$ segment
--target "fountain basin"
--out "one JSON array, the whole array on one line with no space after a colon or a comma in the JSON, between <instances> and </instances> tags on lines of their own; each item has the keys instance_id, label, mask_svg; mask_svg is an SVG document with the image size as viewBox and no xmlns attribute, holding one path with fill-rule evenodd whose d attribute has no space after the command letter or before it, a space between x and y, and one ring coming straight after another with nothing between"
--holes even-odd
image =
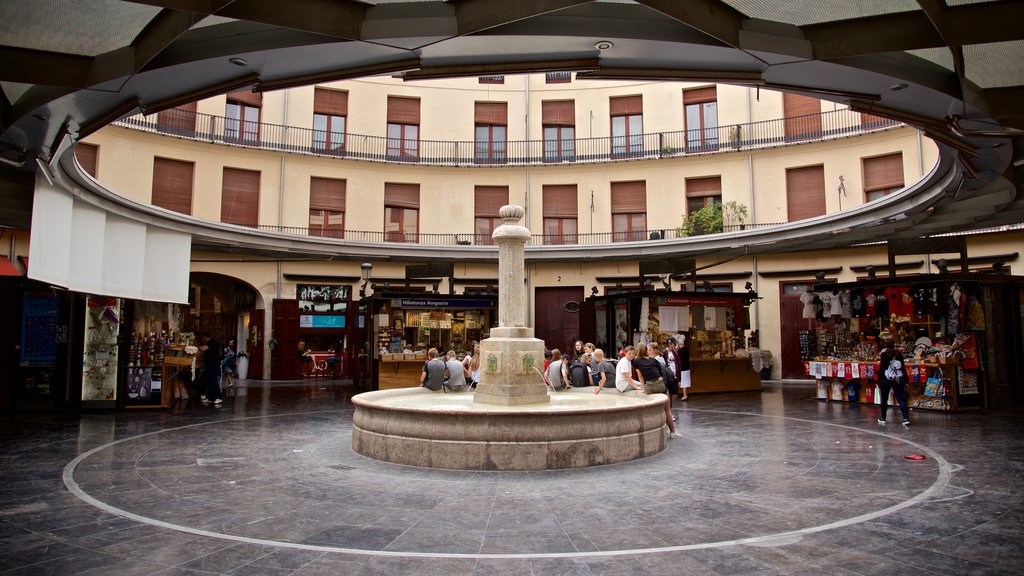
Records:
<instances>
[{"instance_id":1,"label":"fountain basin","mask_svg":"<svg viewBox=\"0 0 1024 576\"><path fill-rule=\"evenodd\" d=\"M423 467L478 470L533 470L583 467L630 461L660 453L667 446L664 405L669 399L664 395L621 394L608 389L596 396L591 387L550 393L551 403L514 406L499 406L473 403L473 393L447 394L420 388L368 392L352 397L354 406L352 446L357 453L379 460Z\"/></svg>"}]
</instances>

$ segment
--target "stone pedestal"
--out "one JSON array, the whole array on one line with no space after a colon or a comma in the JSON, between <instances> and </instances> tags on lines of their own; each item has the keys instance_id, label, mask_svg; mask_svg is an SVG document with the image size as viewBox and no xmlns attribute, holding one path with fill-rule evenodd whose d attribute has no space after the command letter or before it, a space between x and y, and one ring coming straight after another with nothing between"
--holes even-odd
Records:
<instances>
[{"instance_id":1,"label":"stone pedestal","mask_svg":"<svg viewBox=\"0 0 1024 576\"><path fill-rule=\"evenodd\" d=\"M533 329L528 327L496 327L491 330L489 338L480 343L481 364L480 371L480 379L473 402L506 406L550 403L542 374L544 359L544 341L534 338Z\"/></svg>"}]
</instances>

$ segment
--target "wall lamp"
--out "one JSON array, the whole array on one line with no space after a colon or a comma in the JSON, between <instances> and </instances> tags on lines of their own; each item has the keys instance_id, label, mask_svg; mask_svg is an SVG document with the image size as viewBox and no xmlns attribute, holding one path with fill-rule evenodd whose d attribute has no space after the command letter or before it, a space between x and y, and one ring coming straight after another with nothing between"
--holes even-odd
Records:
<instances>
[{"instance_id":1,"label":"wall lamp","mask_svg":"<svg viewBox=\"0 0 1024 576\"><path fill-rule=\"evenodd\" d=\"M867 265L864 269L867 275L867 279L872 279L876 278L876 267L873 265Z\"/></svg>"},{"instance_id":2,"label":"wall lamp","mask_svg":"<svg viewBox=\"0 0 1024 576\"><path fill-rule=\"evenodd\" d=\"M948 266L949 264L947 260L943 258L941 258L933 262L938 269L940 274L944 274L948 273Z\"/></svg>"},{"instance_id":3,"label":"wall lamp","mask_svg":"<svg viewBox=\"0 0 1024 576\"><path fill-rule=\"evenodd\" d=\"M360 272L362 283L359 292L361 298L366 297L366 289L370 280L373 267L372 263L364 262L360 267Z\"/></svg>"},{"instance_id":4,"label":"wall lamp","mask_svg":"<svg viewBox=\"0 0 1024 576\"><path fill-rule=\"evenodd\" d=\"M744 289L748 292L753 292L753 285L750 281L746 281L748 282L745 282Z\"/></svg>"},{"instance_id":5,"label":"wall lamp","mask_svg":"<svg viewBox=\"0 0 1024 576\"><path fill-rule=\"evenodd\" d=\"M819 271L815 273L815 277L818 282L821 282L825 280L826 276L826 272L824 271Z\"/></svg>"},{"instance_id":6,"label":"wall lamp","mask_svg":"<svg viewBox=\"0 0 1024 576\"><path fill-rule=\"evenodd\" d=\"M592 286L591 288L591 292L592 296L596 296L597 295L599 290L598 290L597 286Z\"/></svg>"}]
</instances>

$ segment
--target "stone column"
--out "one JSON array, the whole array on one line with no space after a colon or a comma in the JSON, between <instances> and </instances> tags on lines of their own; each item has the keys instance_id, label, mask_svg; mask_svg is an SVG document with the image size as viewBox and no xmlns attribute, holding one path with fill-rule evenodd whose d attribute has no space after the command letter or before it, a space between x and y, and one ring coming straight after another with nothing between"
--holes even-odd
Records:
<instances>
[{"instance_id":1,"label":"stone column","mask_svg":"<svg viewBox=\"0 0 1024 576\"><path fill-rule=\"evenodd\" d=\"M491 236L499 248L499 272L498 285L499 326L491 329L489 338L481 342L481 375L474 398L474 402L509 406L516 405L550 403L543 379L544 342L534 337L534 330L526 322L527 295L525 288L525 245L530 237L529 230L518 223L526 212L518 205L505 205L498 212L505 222L496 228Z\"/></svg>"}]
</instances>

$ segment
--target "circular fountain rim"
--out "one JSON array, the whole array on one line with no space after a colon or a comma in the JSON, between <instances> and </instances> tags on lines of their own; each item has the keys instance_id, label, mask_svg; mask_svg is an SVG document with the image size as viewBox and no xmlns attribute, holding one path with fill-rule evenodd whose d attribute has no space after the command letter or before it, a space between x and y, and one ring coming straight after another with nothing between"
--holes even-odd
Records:
<instances>
[{"instance_id":1,"label":"circular fountain rim","mask_svg":"<svg viewBox=\"0 0 1024 576\"><path fill-rule=\"evenodd\" d=\"M668 402L668 397L663 394L645 395L622 394L615 390L609 390L617 401L626 400L625 404L579 408L571 408L549 404L518 405L513 407L487 404L474 404L465 408L437 408L414 406L397 406L379 403L380 400L398 396L443 394L421 387L370 391L361 393L350 398L355 406L385 411L394 411L433 414L456 414L470 416L496 415L547 416L558 414L584 415L636 410L640 406L658 404ZM571 394L583 397L593 397L595 402L608 397L593 393L593 387L586 387L567 390L554 394Z\"/></svg>"}]
</instances>

